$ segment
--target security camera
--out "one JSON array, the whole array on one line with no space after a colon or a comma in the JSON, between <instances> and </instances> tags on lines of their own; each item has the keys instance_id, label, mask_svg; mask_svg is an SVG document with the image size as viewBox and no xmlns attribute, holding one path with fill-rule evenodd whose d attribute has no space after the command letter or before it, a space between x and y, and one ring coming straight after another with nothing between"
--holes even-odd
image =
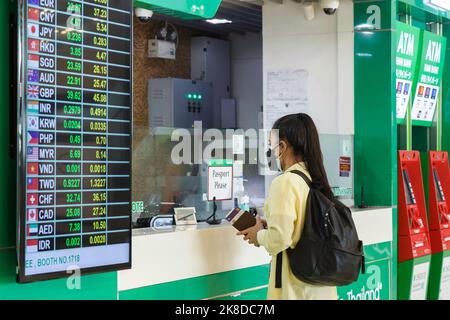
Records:
<instances>
[{"instance_id":1,"label":"security camera","mask_svg":"<svg viewBox=\"0 0 450 320\"><path fill-rule=\"evenodd\" d=\"M304 17L308 20L312 20L314 17L315 16L314 5L312 1L304 1L303 4L304 13Z\"/></svg>"},{"instance_id":2,"label":"security camera","mask_svg":"<svg viewBox=\"0 0 450 320\"><path fill-rule=\"evenodd\" d=\"M151 10L146 9L142 8L135 8L135 14L141 23L148 23L153 15L153 11Z\"/></svg>"},{"instance_id":3,"label":"security camera","mask_svg":"<svg viewBox=\"0 0 450 320\"><path fill-rule=\"evenodd\" d=\"M320 4L325 14L330 15L334 15L337 10L339 6L339 0L320 0Z\"/></svg>"}]
</instances>

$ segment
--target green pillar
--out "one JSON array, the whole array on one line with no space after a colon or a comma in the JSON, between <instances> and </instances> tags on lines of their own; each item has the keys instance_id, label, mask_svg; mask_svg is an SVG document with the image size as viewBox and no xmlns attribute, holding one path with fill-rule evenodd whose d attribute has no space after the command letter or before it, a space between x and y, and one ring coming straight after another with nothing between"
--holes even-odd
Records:
<instances>
[{"instance_id":1,"label":"green pillar","mask_svg":"<svg viewBox=\"0 0 450 320\"><path fill-rule=\"evenodd\" d=\"M396 299L397 251L397 158L396 98L395 85L395 31L393 25L395 21L396 7L396 1L387 0L381 1L354 0L355 50L355 147L355 204L359 204L361 200L361 191L364 187L364 202L370 206L386 206L393 207L393 255L391 279L391 299Z\"/></svg>"}]
</instances>

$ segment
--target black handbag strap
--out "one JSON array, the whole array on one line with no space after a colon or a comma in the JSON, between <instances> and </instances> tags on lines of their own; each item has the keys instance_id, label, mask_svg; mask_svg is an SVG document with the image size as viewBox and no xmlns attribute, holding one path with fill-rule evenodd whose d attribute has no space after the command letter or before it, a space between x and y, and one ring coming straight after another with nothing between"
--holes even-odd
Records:
<instances>
[{"instance_id":1,"label":"black handbag strap","mask_svg":"<svg viewBox=\"0 0 450 320\"><path fill-rule=\"evenodd\" d=\"M276 258L276 262L275 279L275 288L281 288L282 286L281 276L282 274L282 253L284 252L281 252L277 254Z\"/></svg>"}]
</instances>

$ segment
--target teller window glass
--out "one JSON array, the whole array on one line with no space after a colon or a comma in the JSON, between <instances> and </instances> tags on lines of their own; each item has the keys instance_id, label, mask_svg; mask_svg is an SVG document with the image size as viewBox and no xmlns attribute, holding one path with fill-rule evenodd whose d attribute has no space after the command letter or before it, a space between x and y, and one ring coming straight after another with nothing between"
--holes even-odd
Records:
<instances>
[{"instance_id":1,"label":"teller window glass","mask_svg":"<svg viewBox=\"0 0 450 320\"><path fill-rule=\"evenodd\" d=\"M207 201L208 183L208 162L199 160L194 156L202 157L209 154L213 160L232 160L233 166L233 199L217 202L217 218L223 218L236 204L246 206L250 208L263 206L265 191L264 176L260 174L259 165L249 160L251 156L257 157L257 144L248 137L243 140L245 144L243 148L246 154L233 154L233 138L228 139L228 148L226 138L222 141L217 141L224 147L211 148L211 142L204 142L196 149L194 142L195 137L191 129L182 129L184 133L189 134L190 143L183 144L182 158L190 163L180 163L180 141L174 132L179 129L174 128L139 126L135 125L133 134L132 195L133 206L132 219L134 228L148 227L152 218L159 215L174 215L174 208L181 207L195 207L197 222L203 222L213 213L213 202ZM216 133L220 133L226 136L226 130L217 130Z\"/></svg>"}]
</instances>

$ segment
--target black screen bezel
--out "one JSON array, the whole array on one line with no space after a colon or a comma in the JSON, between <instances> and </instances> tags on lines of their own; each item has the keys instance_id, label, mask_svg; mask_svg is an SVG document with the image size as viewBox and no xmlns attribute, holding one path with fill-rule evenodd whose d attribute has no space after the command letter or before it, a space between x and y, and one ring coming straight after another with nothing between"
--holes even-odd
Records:
<instances>
[{"instance_id":1,"label":"black screen bezel","mask_svg":"<svg viewBox=\"0 0 450 320\"><path fill-rule=\"evenodd\" d=\"M25 86L25 78L26 70L24 62L27 53L25 37L27 24L25 6L26 0L19 0L17 11L17 82L17 179L17 250L18 259L17 278L17 283L26 283L64 278L74 275L66 271L62 271L29 275L25 275L25 245L26 237L24 232L26 223L25 218L26 204L25 206L26 192L25 180L26 172L26 155L24 151L26 144L26 130L26 125ZM131 218L132 185L130 185L129 243L129 259L127 263L116 264L78 269L81 275L110 272L122 270L130 269L132 265L132 216ZM133 0L123 0L130 2L130 122L130 183L132 184L132 164L133 116L132 108L133 102L133 27Z\"/></svg>"}]
</instances>

